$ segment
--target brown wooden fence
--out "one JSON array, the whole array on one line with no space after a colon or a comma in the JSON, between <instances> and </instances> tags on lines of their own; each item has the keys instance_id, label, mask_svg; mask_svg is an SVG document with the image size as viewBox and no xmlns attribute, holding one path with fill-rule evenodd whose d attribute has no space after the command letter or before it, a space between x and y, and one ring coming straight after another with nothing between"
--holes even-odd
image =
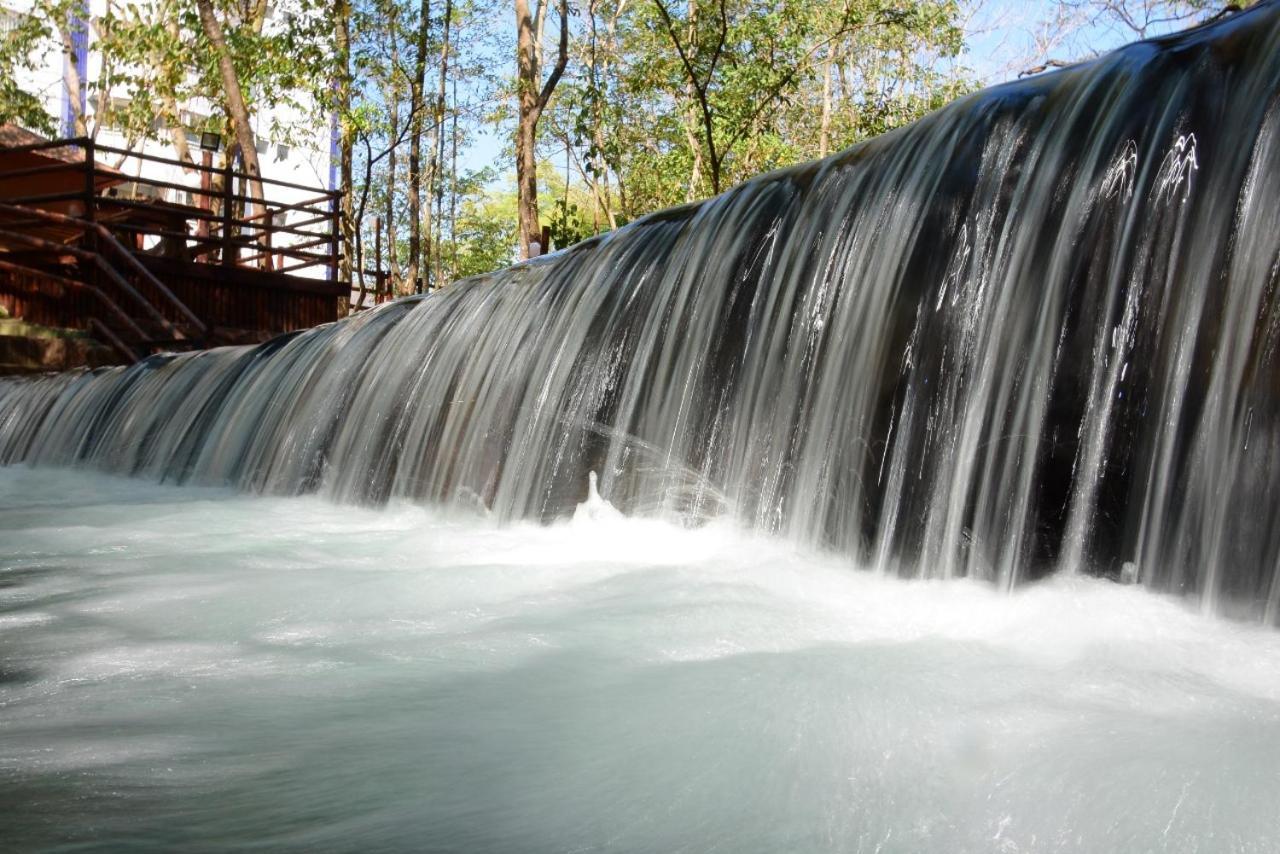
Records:
<instances>
[{"instance_id":1,"label":"brown wooden fence","mask_svg":"<svg viewBox=\"0 0 1280 854\"><path fill-rule=\"evenodd\" d=\"M134 355L157 349L209 345L299 329L334 320L345 310L350 286L337 280L341 254L339 221L341 193L211 166L209 155L199 165L112 147L85 138L37 142L0 148L0 305L32 322L101 331ZM153 175L127 175L102 161L106 159L171 167L192 180L180 182Z\"/></svg>"}]
</instances>

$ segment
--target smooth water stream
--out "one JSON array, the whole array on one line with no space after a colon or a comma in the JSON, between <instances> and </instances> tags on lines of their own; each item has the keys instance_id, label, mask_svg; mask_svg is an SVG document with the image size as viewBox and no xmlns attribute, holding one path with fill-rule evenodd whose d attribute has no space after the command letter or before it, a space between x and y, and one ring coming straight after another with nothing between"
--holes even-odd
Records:
<instances>
[{"instance_id":1,"label":"smooth water stream","mask_svg":"<svg viewBox=\"0 0 1280 854\"><path fill-rule=\"evenodd\" d=\"M853 571L847 559L820 555L718 523L694 531L620 516L599 502L554 526L494 523L398 503L381 510L343 508L318 498L261 498L69 471L0 467L0 831L6 851L61 846L66 850L317 850L709 852L1275 852L1280 838L1280 633L1194 614L1182 600L1084 577L1052 579L1009 594L974 580L906 581Z\"/></svg>"}]
</instances>

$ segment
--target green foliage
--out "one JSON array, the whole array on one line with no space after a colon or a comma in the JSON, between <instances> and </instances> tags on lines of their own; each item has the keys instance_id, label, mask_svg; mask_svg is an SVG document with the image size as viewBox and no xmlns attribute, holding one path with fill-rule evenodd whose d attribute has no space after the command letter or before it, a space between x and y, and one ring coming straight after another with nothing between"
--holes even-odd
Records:
<instances>
[{"instance_id":1,"label":"green foliage","mask_svg":"<svg viewBox=\"0 0 1280 854\"><path fill-rule=\"evenodd\" d=\"M54 118L48 114L38 96L21 88L17 81L25 73L44 64L55 47L52 28L47 18L36 14L15 17L13 27L0 38L0 124L12 123L49 136L57 132Z\"/></svg>"},{"instance_id":2,"label":"green foliage","mask_svg":"<svg viewBox=\"0 0 1280 854\"><path fill-rule=\"evenodd\" d=\"M457 279L492 271L511 264L515 259L517 212L516 196L512 190L486 189L488 174L471 175L466 182L451 236L451 266Z\"/></svg>"},{"instance_id":3,"label":"green foliage","mask_svg":"<svg viewBox=\"0 0 1280 854\"><path fill-rule=\"evenodd\" d=\"M83 115L90 105L96 121L120 131L130 140L161 137L169 127L197 131L213 129L182 106L201 98L220 104L221 83L215 57L200 26L194 0L147 0L129 3L110 0L103 15L81 23L93 32L95 53L101 58L101 72L83 83L89 105L73 104ZM275 125L259 129L276 141L291 141L301 131L310 131L331 107L332 29L328 3L317 0L279 0L270 4L243 0L216 0L215 7L224 27L240 83L254 112L273 114ZM35 96L20 90L15 81L20 71L47 65L71 34L66 30L82 11L82 0L38 0L0 44L0 121L13 121L47 134L56 133L56 125Z\"/></svg>"},{"instance_id":4,"label":"green foliage","mask_svg":"<svg viewBox=\"0 0 1280 854\"><path fill-rule=\"evenodd\" d=\"M841 0L835 4L821 0L643 0L637 3L603 0L588 7L589 23L576 56L583 69L563 90L545 132L560 145L571 144L579 153L581 179L595 190L596 204L608 204L615 219L628 220L656 209L702 197L764 171L817 157L913 120L971 87L955 60L963 46L960 8L955 0Z\"/></svg>"},{"instance_id":5,"label":"green foliage","mask_svg":"<svg viewBox=\"0 0 1280 854\"><path fill-rule=\"evenodd\" d=\"M547 222L552 242L556 248L564 248L580 242L595 233L583 212L577 205L562 197L555 200Z\"/></svg>"},{"instance_id":6,"label":"green foliage","mask_svg":"<svg viewBox=\"0 0 1280 854\"><path fill-rule=\"evenodd\" d=\"M99 47L105 59L104 72L95 85L107 119L130 136L158 136L167 126L202 131L179 106L199 97L219 104L222 85L216 57L199 22L197 6L192 0L152 0L146 3L108 4L108 13L98 21ZM311 0L280 0L269 5L232 0L215 0L215 12L221 21L240 85L253 112L273 116L273 125L258 130L275 141L295 142L299 132L311 131L331 107L332 23L328 16L329 4ZM125 98L108 97L115 92L125 93Z\"/></svg>"}]
</instances>

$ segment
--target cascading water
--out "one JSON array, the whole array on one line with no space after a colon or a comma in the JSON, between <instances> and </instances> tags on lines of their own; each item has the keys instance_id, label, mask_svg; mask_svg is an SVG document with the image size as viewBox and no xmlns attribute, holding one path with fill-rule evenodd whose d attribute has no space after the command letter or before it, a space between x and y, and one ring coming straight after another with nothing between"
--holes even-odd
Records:
<instances>
[{"instance_id":1,"label":"cascading water","mask_svg":"<svg viewBox=\"0 0 1280 854\"><path fill-rule=\"evenodd\" d=\"M272 493L318 492L345 502L419 501L483 505L501 519L562 516L581 500L594 470L603 496L629 513L700 520L725 515L903 576L989 578L1004 586L1053 571L1121 575L1273 622L1280 616L1280 127L1280 4L1269 2L1194 32L1131 46L1087 65L981 92L908 127L826 160L760 177L705 203L664 212L558 254L261 346L149 359L133 367L0 383L0 464L81 465L179 483L211 484Z\"/></svg>"}]
</instances>

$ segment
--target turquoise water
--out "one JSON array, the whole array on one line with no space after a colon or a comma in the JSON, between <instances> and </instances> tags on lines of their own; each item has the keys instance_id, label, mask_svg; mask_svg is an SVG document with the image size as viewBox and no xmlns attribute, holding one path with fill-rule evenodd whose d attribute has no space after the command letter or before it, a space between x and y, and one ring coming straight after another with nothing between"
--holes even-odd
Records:
<instances>
[{"instance_id":1,"label":"turquoise water","mask_svg":"<svg viewBox=\"0 0 1280 854\"><path fill-rule=\"evenodd\" d=\"M554 851L982 851L1277 851L1280 838L1280 634L1203 616L1177 600L1095 579L1055 579L1005 595L981 583L886 580L835 559L717 525L694 530L621 517L597 500L560 526L508 525L406 505L367 511L309 498L258 498L66 471L0 467L0 826L10 849Z\"/></svg>"}]
</instances>

